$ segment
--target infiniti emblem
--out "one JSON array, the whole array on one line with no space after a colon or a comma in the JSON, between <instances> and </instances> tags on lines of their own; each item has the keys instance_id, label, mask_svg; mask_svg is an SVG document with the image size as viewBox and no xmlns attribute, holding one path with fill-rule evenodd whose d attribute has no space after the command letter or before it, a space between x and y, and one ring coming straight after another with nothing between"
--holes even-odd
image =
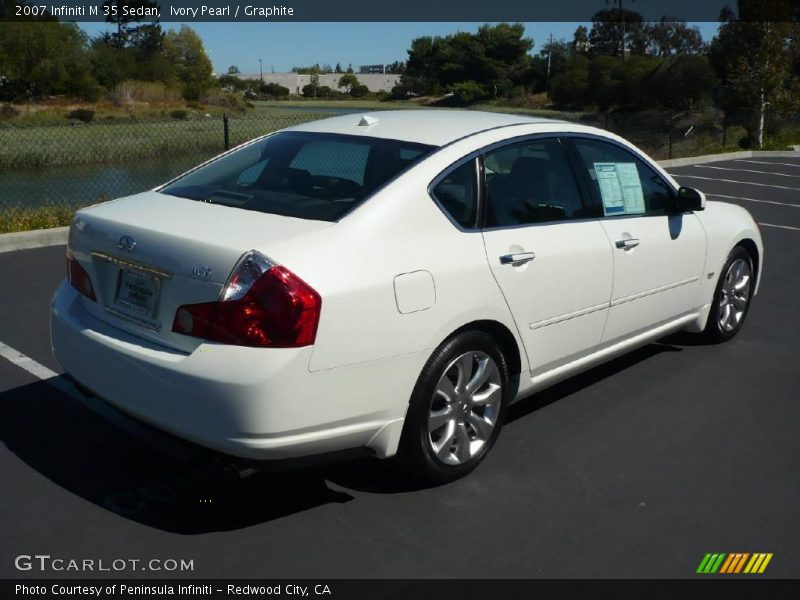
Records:
<instances>
[{"instance_id":1,"label":"infiniti emblem","mask_svg":"<svg viewBox=\"0 0 800 600\"><path fill-rule=\"evenodd\" d=\"M136 241L132 237L128 236L124 236L119 239L118 243L118 247L123 250L127 252L131 252L135 249L136 245Z\"/></svg>"}]
</instances>

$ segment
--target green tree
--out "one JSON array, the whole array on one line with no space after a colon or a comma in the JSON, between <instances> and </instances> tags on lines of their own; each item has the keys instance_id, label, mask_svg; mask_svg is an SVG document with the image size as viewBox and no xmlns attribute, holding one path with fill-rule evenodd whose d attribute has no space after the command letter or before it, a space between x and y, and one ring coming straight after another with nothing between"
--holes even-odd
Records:
<instances>
[{"instance_id":1,"label":"green tree","mask_svg":"<svg viewBox=\"0 0 800 600\"><path fill-rule=\"evenodd\" d=\"M562 72L558 74L552 79L549 92L551 98L556 105L566 108L582 108L589 103L589 59L581 54L574 54L567 61Z\"/></svg>"},{"instance_id":2,"label":"green tree","mask_svg":"<svg viewBox=\"0 0 800 600\"><path fill-rule=\"evenodd\" d=\"M584 55L588 53L589 40L588 37L588 30L585 26L581 25L576 28L573 36L572 49L573 52Z\"/></svg>"},{"instance_id":3,"label":"green tree","mask_svg":"<svg viewBox=\"0 0 800 600\"><path fill-rule=\"evenodd\" d=\"M730 13L726 14L727 20L721 25L717 37L712 41L710 54L713 65L724 84L725 92L722 100L726 109L742 108L752 111L755 117L750 125L754 143L759 147L763 147L765 123L768 112L779 112L797 106L797 99L800 92L800 82L794 69L798 55L798 38L800 30L797 22L792 20L796 9L791 0L776 0L767 4L757 0L738 0L739 19L735 19Z\"/></svg>"},{"instance_id":4,"label":"green tree","mask_svg":"<svg viewBox=\"0 0 800 600\"><path fill-rule=\"evenodd\" d=\"M230 93L245 90L248 86L248 82L240 78L235 74L225 74L218 77L217 80L218 85L224 90Z\"/></svg>"},{"instance_id":5,"label":"green tree","mask_svg":"<svg viewBox=\"0 0 800 600\"><path fill-rule=\"evenodd\" d=\"M699 54L682 54L663 60L651 78L649 95L659 107L675 111L684 111L700 109L704 104L710 104L712 95L718 84L717 76L711 66L707 56Z\"/></svg>"},{"instance_id":6,"label":"green tree","mask_svg":"<svg viewBox=\"0 0 800 600\"><path fill-rule=\"evenodd\" d=\"M360 81L358 79L355 74L347 73L342 75L339 79L337 84L339 88L344 88L346 91L346 93L350 93L355 87L360 85Z\"/></svg>"},{"instance_id":7,"label":"green tree","mask_svg":"<svg viewBox=\"0 0 800 600\"><path fill-rule=\"evenodd\" d=\"M183 24L179 31L168 31L164 41L164 54L167 59L174 67L177 78L181 85L184 98L188 100L198 100L213 83L212 74L212 64L206 53L201 39L194 30Z\"/></svg>"},{"instance_id":8,"label":"green tree","mask_svg":"<svg viewBox=\"0 0 800 600\"><path fill-rule=\"evenodd\" d=\"M523 24L504 24L482 25L476 34L462 32L442 37L423 37L414 39L408 52L409 56L402 79L402 87L416 94L439 94L459 83L474 82L492 96L504 95L516 86L529 84L533 78L531 59L529 53L533 46L533 40L524 36Z\"/></svg>"},{"instance_id":9,"label":"green tree","mask_svg":"<svg viewBox=\"0 0 800 600\"><path fill-rule=\"evenodd\" d=\"M696 27L690 27L685 23L673 17L662 16L661 21L645 26L648 40L648 53L655 56L664 57L685 54L695 54L704 51L704 44L700 30Z\"/></svg>"},{"instance_id":10,"label":"green tree","mask_svg":"<svg viewBox=\"0 0 800 600\"><path fill-rule=\"evenodd\" d=\"M52 95L70 95L92 100L96 98L97 84L92 74L86 51L88 43L87 36L74 24L40 19L0 23L0 54L3 66L2 77L4 81L0 93L8 99Z\"/></svg>"},{"instance_id":11,"label":"green tree","mask_svg":"<svg viewBox=\"0 0 800 600\"><path fill-rule=\"evenodd\" d=\"M148 12L158 8L158 3L151 0L107 0L102 4L106 22L117 26L117 31L110 35L115 45L121 48L128 46L131 42L131 38L136 36L139 26L133 24L151 20L136 16L139 11L143 9Z\"/></svg>"},{"instance_id":12,"label":"green tree","mask_svg":"<svg viewBox=\"0 0 800 600\"><path fill-rule=\"evenodd\" d=\"M594 55L614 55L624 57L626 53L637 54L645 53L647 45L647 34L642 15L637 12L625 9L606 9L597 12L592 18L592 27L588 34L589 52Z\"/></svg>"},{"instance_id":13,"label":"green tree","mask_svg":"<svg viewBox=\"0 0 800 600\"><path fill-rule=\"evenodd\" d=\"M401 61L396 61L386 66L386 73L391 74L398 74L402 75L405 71L405 62Z\"/></svg>"}]
</instances>

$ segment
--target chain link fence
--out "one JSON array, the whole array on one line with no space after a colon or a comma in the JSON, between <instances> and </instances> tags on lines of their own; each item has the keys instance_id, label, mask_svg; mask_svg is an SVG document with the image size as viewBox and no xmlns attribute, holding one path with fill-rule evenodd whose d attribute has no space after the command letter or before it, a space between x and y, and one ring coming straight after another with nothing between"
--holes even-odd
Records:
<instances>
[{"instance_id":1,"label":"chain link fence","mask_svg":"<svg viewBox=\"0 0 800 600\"><path fill-rule=\"evenodd\" d=\"M67 204L76 208L150 189L233 146L282 128L329 116L329 113L291 112L286 114L233 117L221 116L198 119L130 122L97 122L66 125L12 126L0 127L0 209L35 208L42 205Z\"/></svg>"},{"instance_id":2,"label":"chain link fence","mask_svg":"<svg viewBox=\"0 0 800 600\"><path fill-rule=\"evenodd\" d=\"M0 126L0 210L25 209L54 204L78 207L151 189L228 148L273 131L296 124L331 116L331 113L287 112L278 114L206 117L200 119L129 122L114 121L45 126ZM606 129L625 137L657 160L737 150L746 135L745 126L747 116L727 117L718 112L670 114L651 112L633 113L606 113L566 115L569 120ZM800 116L791 123L785 121L767 124L774 130L791 126L800 132Z\"/></svg>"}]
</instances>

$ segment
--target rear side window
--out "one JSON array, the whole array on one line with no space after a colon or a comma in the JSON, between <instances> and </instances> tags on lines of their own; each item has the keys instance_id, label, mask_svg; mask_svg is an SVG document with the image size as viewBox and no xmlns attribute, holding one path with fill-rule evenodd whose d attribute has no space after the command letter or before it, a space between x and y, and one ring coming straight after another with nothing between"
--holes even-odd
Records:
<instances>
[{"instance_id":1,"label":"rear side window","mask_svg":"<svg viewBox=\"0 0 800 600\"><path fill-rule=\"evenodd\" d=\"M371 137L303 132L282 132L265 138L226 155L184 176L161 189L161 193L217 204L261 212L315 220L336 221L362 202L373 192L432 151L432 146Z\"/></svg>"},{"instance_id":2,"label":"rear side window","mask_svg":"<svg viewBox=\"0 0 800 600\"><path fill-rule=\"evenodd\" d=\"M452 219L462 226L468 228L476 226L477 204L477 178L476 161L473 159L452 170L442 178L432 191L435 198L446 213L450 215Z\"/></svg>"},{"instance_id":3,"label":"rear side window","mask_svg":"<svg viewBox=\"0 0 800 600\"><path fill-rule=\"evenodd\" d=\"M583 205L575 179L559 141L553 138L527 141L488 152L485 156L486 190L487 196L486 227L511 226L584 218L593 215Z\"/></svg>"},{"instance_id":4,"label":"rear side window","mask_svg":"<svg viewBox=\"0 0 800 600\"><path fill-rule=\"evenodd\" d=\"M591 139L573 139L573 143L588 175L596 203L601 206L605 217L640 215L663 215L668 213L673 201L673 190L659 174L638 157L624 148L608 142Z\"/></svg>"}]
</instances>

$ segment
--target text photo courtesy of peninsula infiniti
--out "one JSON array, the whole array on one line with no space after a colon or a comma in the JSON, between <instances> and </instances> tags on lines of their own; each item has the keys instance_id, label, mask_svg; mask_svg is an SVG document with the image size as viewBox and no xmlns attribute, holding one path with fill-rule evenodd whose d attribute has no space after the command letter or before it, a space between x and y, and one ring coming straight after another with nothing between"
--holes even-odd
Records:
<instances>
[{"instance_id":1,"label":"text photo courtesy of peninsula infiniti","mask_svg":"<svg viewBox=\"0 0 800 600\"><path fill-rule=\"evenodd\" d=\"M736 205L708 201L698 190L682 187L642 151L612 133L574 123L474 111L408 110L339 116L291 127L248 142L151 191L78 210L70 228L66 278L52 300L51 329L54 356L73 379L111 405L162 430L229 455L260 461L313 456L360 448L382 459L396 455L420 478L431 483L448 482L472 471L493 447L510 404L556 382L678 330L688 330L713 342L727 341L741 329L759 285L764 253L760 232L749 213Z\"/></svg>"}]
</instances>

